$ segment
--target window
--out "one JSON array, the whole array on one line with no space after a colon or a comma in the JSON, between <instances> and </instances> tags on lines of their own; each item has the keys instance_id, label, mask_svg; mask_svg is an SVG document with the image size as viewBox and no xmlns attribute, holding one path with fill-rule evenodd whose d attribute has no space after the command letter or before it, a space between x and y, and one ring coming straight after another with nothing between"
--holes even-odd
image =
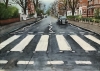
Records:
<instances>
[{"instance_id":1,"label":"window","mask_svg":"<svg viewBox=\"0 0 100 71\"><path fill-rule=\"evenodd\" d=\"M82 0L79 1L82 2Z\"/></svg>"},{"instance_id":2,"label":"window","mask_svg":"<svg viewBox=\"0 0 100 71\"><path fill-rule=\"evenodd\" d=\"M94 0L94 4L98 4L98 0Z\"/></svg>"}]
</instances>

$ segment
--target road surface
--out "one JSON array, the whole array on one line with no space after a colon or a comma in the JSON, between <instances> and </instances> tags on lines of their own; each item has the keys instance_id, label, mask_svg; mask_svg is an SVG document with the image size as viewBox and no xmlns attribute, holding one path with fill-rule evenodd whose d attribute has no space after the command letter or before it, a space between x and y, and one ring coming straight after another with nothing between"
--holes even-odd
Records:
<instances>
[{"instance_id":1,"label":"road surface","mask_svg":"<svg viewBox=\"0 0 100 71\"><path fill-rule=\"evenodd\" d=\"M41 20L37 22L20 29L14 32L7 34L6 36L0 37L0 71L100 71L100 36L91 32L85 30L81 28L74 26L70 24L65 25L61 25L57 24L57 19L53 17L49 16L48 17Z\"/></svg>"}]
</instances>

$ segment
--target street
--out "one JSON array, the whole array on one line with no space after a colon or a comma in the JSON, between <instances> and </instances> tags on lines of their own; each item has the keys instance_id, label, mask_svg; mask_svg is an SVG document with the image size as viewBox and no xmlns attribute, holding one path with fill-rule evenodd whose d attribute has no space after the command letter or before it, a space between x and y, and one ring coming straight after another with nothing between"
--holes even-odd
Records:
<instances>
[{"instance_id":1,"label":"street","mask_svg":"<svg viewBox=\"0 0 100 71\"><path fill-rule=\"evenodd\" d=\"M10 33L4 36L0 37L0 71L100 71L100 36L94 33L83 29L75 26L69 23L70 24L64 25L60 25L57 23L57 19L51 16L46 17L48 18L43 18L43 19L37 22L20 29L16 31Z\"/></svg>"}]
</instances>

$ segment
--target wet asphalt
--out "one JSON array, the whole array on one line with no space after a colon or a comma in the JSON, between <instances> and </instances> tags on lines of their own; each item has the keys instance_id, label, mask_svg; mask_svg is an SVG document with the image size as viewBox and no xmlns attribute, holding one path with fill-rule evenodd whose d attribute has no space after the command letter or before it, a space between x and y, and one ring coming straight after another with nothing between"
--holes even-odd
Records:
<instances>
[{"instance_id":1,"label":"wet asphalt","mask_svg":"<svg viewBox=\"0 0 100 71\"><path fill-rule=\"evenodd\" d=\"M53 17L49 16L48 17L41 20L35 23L30 24L32 25L25 26L25 27L18 30L10 33L2 37L0 37L0 43L1 43L14 35L20 35L20 37L9 44L2 49L0 51L0 71L34 71L100 71L100 44L94 43L96 42L89 40L91 39L87 39L84 35L92 35L96 37L96 38L100 40L100 36L99 35L89 31L83 29L75 26L69 23L66 25L61 25L57 23L57 19ZM17 52L10 51L13 47L24 39L28 34L32 35L36 35L34 37L28 45L24 48L22 52ZM71 35L77 35L82 38L85 42L89 43L91 46L96 47L94 48L98 51L93 51L87 52L82 49L80 45L73 40L70 36ZM72 49L72 51L59 51L58 44L56 39L56 35L63 35L66 40L67 40L70 45ZM48 46L47 51L45 51L35 52L36 47L42 35L49 35ZM75 61L89 61L93 64L76 64ZM63 64L55 64L49 63L51 64L46 63L49 61L63 61ZM26 64L18 64L18 61L27 61ZM7 60L9 62L3 63L2 63L3 60ZM30 62L34 62L35 63L30 63Z\"/></svg>"}]
</instances>

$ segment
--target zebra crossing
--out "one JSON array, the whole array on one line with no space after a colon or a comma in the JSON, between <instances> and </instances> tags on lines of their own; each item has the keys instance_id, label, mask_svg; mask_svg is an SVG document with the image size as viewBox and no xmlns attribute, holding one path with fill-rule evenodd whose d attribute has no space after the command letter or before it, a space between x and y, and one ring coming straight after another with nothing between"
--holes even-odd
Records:
<instances>
[{"instance_id":1,"label":"zebra crossing","mask_svg":"<svg viewBox=\"0 0 100 71\"><path fill-rule=\"evenodd\" d=\"M56 36L56 40L58 47L59 51L73 51L71 46L69 45L72 45L67 42L70 40L65 39L65 36L63 35L54 35ZM19 51L20 52L24 50L27 46L28 44L29 46L29 44L36 35L28 35L17 44L13 47L11 47L13 48L9 50L12 51L14 51L12 52ZM80 47L85 51L97 51L97 49L87 42L77 35L68 35L76 42L77 42ZM34 51L37 51L35 52L40 51L48 51L46 50L50 47L47 47L50 45L48 45L50 42L49 43L50 35L41 35L40 39L37 45L38 46L36 46ZM20 39L18 38L22 35L15 35L11 37L4 41L0 43L0 49L1 51L4 47L5 49L7 45L11 43L15 40ZM91 35L85 35L83 36L93 41L98 44L100 44L100 40L95 37ZM77 50L77 47L76 48Z\"/></svg>"},{"instance_id":2,"label":"zebra crossing","mask_svg":"<svg viewBox=\"0 0 100 71\"><path fill-rule=\"evenodd\" d=\"M69 44L63 36L64 35L56 35L57 43L58 41L59 50L64 51L64 50L67 51L65 50L70 51L72 50L70 45Z\"/></svg>"},{"instance_id":3,"label":"zebra crossing","mask_svg":"<svg viewBox=\"0 0 100 71\"><path fill-rule=\"evenodd\" d=\"M32 39L33 39L34 35L29 35L26 37L18 44L13 48L9 51L21 51L29 44Z\"/></svg>"},{"instance_id":4,"label":"zebra crossing","mask_svg":"<svg viewBox=\"0 0 100 71\"><path fill-rule=\"evenodd\" d=\"M96 49L86 42L78 36L76 35L70 35L82 48L86 51L96 51Z\"/></svg>"},{"instance_id":5,"label":"zebra crossing","mask_svg":"<svg viewBox=\"0 0 100 71\"><path fill-rule=\"evenodd\" d=\"M35 51L47 51L48 43L49 36L47 35L43 35L39 41L39 43L38 43L36 48Z\"/></svg>"},{"instance_id":6,"label":"zebra crossing","mask_svg":"<svg viewBox=\"0 0 100 71\"><path fill-rule=\"evenodd\" d=\"M91 35L85 35L85 37L99 44L100 44L100 40Z\"/></svg>"},{"instance_id":7,"label":"zebra crossing","mask_svg":"<svg viewBox=\"0 0 100 71\"><path fill-rule=\"evenodd\" d=\"M21 36L19 35L15 35L5 41L1 43L0 44L0 50L4 48L5 46L9 44Z\"/></svg>"}]
</instances>

